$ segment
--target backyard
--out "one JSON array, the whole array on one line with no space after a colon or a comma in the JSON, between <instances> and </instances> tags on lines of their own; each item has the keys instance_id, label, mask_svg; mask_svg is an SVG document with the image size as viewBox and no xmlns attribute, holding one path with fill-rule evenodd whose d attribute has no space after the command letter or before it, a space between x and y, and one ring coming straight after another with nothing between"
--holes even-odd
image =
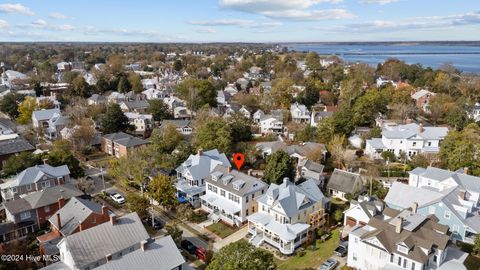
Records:
<instances>
[{"instance_id":1,"label":"backyard","mask_svg":"<svg viewBox=\"0 0 480 270\"><path fill-rule=\"evenodd\" d=\"M284 270L303 269L312 268L317 269L322 263L324 261L332 256L334 251L337 246L339 242L339 230L334 230L331 237L326 241L322 243L321 240L318 240L313 251L311 247L306 248L304 256L299 256L299 252L295 255L286 260L281 260L275 257L274 258L279 270Z\"/></svg>"},{"instance_id":2,"label":"backyard","mask_svg":"<svg viewBox=\"0 0 480 270\"><path fill-rule=\"evenodd\" d=\"M234 233L238 230L238 228L234 228L225 224L221 222L217 222L205 227L205 228L219 237L223 239Z\"/></svg>"}]
</instances>

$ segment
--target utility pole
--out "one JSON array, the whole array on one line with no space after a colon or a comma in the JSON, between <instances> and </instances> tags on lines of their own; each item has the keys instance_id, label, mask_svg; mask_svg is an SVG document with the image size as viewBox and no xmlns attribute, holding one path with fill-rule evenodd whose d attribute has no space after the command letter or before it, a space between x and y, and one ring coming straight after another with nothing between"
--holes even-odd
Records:
<instances>
[{"instance_id":1,"label":"utility pole","mask_svg":"<svg viewBox=\"0 0 480 270\"><path fill-rule=\"evenodd\" d=\"M103 168L104 167L100 166L100 170L102 179L103 187L103 191L105 194L106 190L105 181L103 172Z\"/></svg>"}]
</instances>

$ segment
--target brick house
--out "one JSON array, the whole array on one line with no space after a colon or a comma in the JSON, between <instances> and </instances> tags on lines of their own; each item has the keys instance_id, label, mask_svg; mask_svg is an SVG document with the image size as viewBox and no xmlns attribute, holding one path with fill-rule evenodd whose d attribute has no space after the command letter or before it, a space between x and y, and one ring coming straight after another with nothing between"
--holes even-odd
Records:
<instances>
[{"instance_id":1,"label":"brick house","mask_svg":"<svg viewBox=\"0 0 480 270\"><path fill-rule=\"evenodd\" d=\"M74 197L48 219L52 231L36 238L39 242L40 250L40 254L53 255L58 254L58 249L56 245L62 238L67 236L93 227L106 222L110 220L110 213L107 207L91 201Z\"/></svg>"},{"instance_id":2,"label":"brick house","mask_svg":"<svg viewBox=\"0 0 480 270\"><path fill-rule=\"evenodd\" d=\"M64 206L66 201L73 197L77 197L83 195L83 192L72 185L68 183L63 185L59 185L31 193L21 198L5 202L4 205L6 218L6 222L0 223L0 243L7 242L15 239L22 238L44 227L48 224L48 219L59 209Z\"/></svg>"},{"instance_id":3,"label":"brick house","mask_svg":"<svg viewBox=\"0 0 480 270\"><path fill-rule=\"evenodd\" d=\"M101 150L109 155L116 156L118 158L127 156L129 151L133 149L144 145L149 144L149 141L139 138L133 136L122 132L108 134L102 137L101 146Z\"/></svg>"}]
</instances>

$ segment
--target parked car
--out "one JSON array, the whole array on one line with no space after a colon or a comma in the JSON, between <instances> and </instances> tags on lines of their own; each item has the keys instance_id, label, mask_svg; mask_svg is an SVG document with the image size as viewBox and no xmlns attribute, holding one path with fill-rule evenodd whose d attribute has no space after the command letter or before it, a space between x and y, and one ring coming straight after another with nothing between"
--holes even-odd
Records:
<instances>
[{"instance_id":1,"label":"parked car","mask_svg":"<svg viewBox=\"0 0 480 270\"><path fill-rule=\"evenodd\" d=\"M191 242L187 240L183 240L182 242L181 240L181 247L187 251L191 254L194 255L196 253L197 247Z\"/></svg>"},{"instance_id":2,"label":"parked car","mask_svg":"<svg viewBox=\"0 0 480 270\"><path fill-rule=\"evenodd\" d=\"M200 247L197 247L195 254L198 259L204 261L206 261L207 255L207 253L205 249Z\"/></svg>"},{"instance_id":3,"label":"parked car","mask_svg":"<svg viewBox=\"0 0 480 270\"><path fill-rule=\"evenodd\" d=\"M338 263L338 261L334 259L330 258L331 259L327 259L319 268L319 270L331 270L335 269L335 268Z\"/></svg>"},{"instance_id":4,"label":"parked car","mask_svg":"<svg viewBox=\"0 0 480 270\"><path fill-rule=\"evenodd\" d=\"M343 257L347 255L348 249L348 242L343 242L335 249L334 254L340 257Z\"/></svg>"},{"instance_id":5,"label":"parked car","mask_svg":"<svg viewBox=\"0 0 480 270\"><path fill-rule=\"evenodd\" d=\"M112 193L111 195L110 193L110 198L118 204L122 204L125 203L125 198L121 195L118 193Z\"/></svg>"},{"instance_id":6,"label":"parked car","mask_svg":"<svg viewBox=\"0 0 480 270\"><path fill-rule=\"evenodd\" d=\"M153 223L152 220L152 216L150 215L144 219L143 222L143 223L148 225L152 227L156 230L159 230L163 228L164 226L163 221L156 217L153 218Z\"/></svg>"}]
</instances>

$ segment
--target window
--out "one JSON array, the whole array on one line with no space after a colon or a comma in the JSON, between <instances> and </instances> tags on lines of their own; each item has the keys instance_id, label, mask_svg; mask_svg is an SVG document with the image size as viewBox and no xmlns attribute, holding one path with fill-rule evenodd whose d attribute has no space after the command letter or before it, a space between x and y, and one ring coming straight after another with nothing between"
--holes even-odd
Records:
<instances>
[{"instance_id":1,"label":"window","mask_svg":"<svg viewBox=\"0 0 480 270\"><path fill-rule=\"evenodd\" d=\"M47 214L50 210L50 207L48 205L44 207L45 214L46 212Z\"/></svg>"},{"instance_id":2,"label":"window","mask_svg":"<svg viewBox=\"0 0 480 270\"><path fill-rule=\"evenodd\" d=\"M397 261L398 266L401 266L402 258L400 257L398 257L398 263Z\"/></svg>"},{"instance_id":3,"label":"window","mask_svg":"<svg viewBox=\"0 0 480 270\"><path fill-rule=\"evenodd\" d=\"M222 189L220 192L220 195L224 197L226 196L225 192L226 191Z\"/></svg>"},{"instance_id":4,"label":"window","mask_svg":"<svg viewBox=\"0 0 480 270\"><path fill-rule=\"evenodd\" d=\"M390 254L390 263L393 263L394 259L394 254L392 254L394 253Z\"/></svg>"},{"instance_id":5,"label":"window","mask_svg":"<svg viewBox=\"0 0 480 270\"><path fill-rule=\"evenodd\" d=\"M32 188L31 184L30 184L26 185L26 187L27 191L31 191L32 189Z\"/></svg>"},{"instance_id":6,"label":"window","mask_svg":"<svg viewBox=\"0 0 480 270\"><path fill-rule=\"evenodd\" d=\"M432 144L432 142L428 142L428 146L431 146Z\"/></svg>"},{"instance_id":7,"label":"window","mask_svg":"<svg viewBox=\"0 0 480 270\"><path fill-rule=\"evenodd\" d=\"M250 202L249 201L249 197L247 195L246 197L246 203Z\"/></svg>"},{"instance_id":8,"label":"window","mask_svg":"<svg viewBox=\"0 0 480 270\"><path fill-rule=\"evenodd\" d=\"M357 261L357 257L356 253L353 253L353 260L356 261Z\"/></svg>"},{"instance_id":9,"label":"window","mask_svg":"<svg viewBox=\"0 0 480 270\"><path fill-rule=\"evenodd\" d=\"M415 264L413 261L411 265L411 270L415 270Z\"/></svg>"},{"instance_id":10,"label":"window","mask_svg":"<svg viewBox=\"0 0 480 270\"><path fill-rule=\"evenodd\" d=\"M246 214L248 217L249 213L248 209L246 209L246 210Z\"/></svg>"},{"instance_id":11,"label":"window","mask_svg":"<svg viewBox=\"0 0 480 270\"><path fill-rule=\"evenodd\" d=\"M416 146L417 142L413 142L412 145L412 146Z\"/></svg>"},{"instance_id":12,"label":"window","mask_svg":"<svg viewBox=\"0 0 480 270\"><path fill-rule=\"evenodd\" d=\"M459 229L459 226L457 225L453 225L452 228L452 232L458 233Z\"/></svg>"},{"instance_id":13,"label":"window","mask_svg":"<svg viewBox=\"0 0 480 270\"><path fill-rule=\"evenodd\" d=\"M41 183L42 188L46 188L50 187L50 182L49 181L45 181Z\"/></svg>"},{"instance_id":14,"label":"window","mask_svg":"<svg viewBox=\"0 0 480 270\"><path fill-rule=\"evenodd\" d=\"M20 214L20 219L23 220L27 219L31 217L31 213L28 211L26 212L24 212Z\"/></svg>"},{"instance_id":15,"label":"window","mask_svg":"<svg viewBox=\"0 0 480 270\"><path fill-rule=\"evenodd\" d=\"M17 189L18 188L14 187L10 190L12 190L12 193L16 194L17 193Z\"/></svg>"},{"instance_id":16,"label":"window","mask_svg":"<svg viewBox=\"0 0 480 270\"><path fill-rule=\"evenodd\" d=\"M406 268L407 266L407 261L405 258L403 261L403 268Z\"/></svg>"},{"instance_id":17,"label":"window","mask_svg":"<svg viewBox=\"0 0 480 270\"><path fill-rule=\"evenodd\" d=\"M451 213L450 211L446 210L445 209L444 216L445 219L450 219Z\"/></svg>"}]
</instances>

